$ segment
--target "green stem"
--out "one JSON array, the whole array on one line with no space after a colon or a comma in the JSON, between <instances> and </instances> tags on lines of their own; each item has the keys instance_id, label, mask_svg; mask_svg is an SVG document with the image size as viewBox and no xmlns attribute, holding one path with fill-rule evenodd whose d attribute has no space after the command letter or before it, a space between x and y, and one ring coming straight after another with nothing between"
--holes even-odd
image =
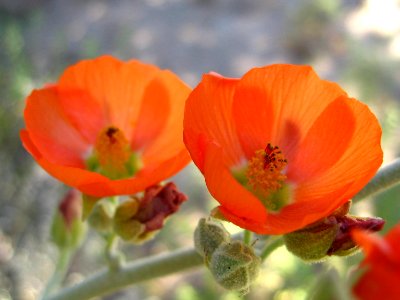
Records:
<instances>
[{"instance_id":1,"label":"green stem","mask_svg":"<svg viewBox=\"0 0 400 300\"><path fill-rule=\"evenodd\" d=\"M274 237L276 238L271 238L271 241L268 241L265 247L262 251L260 255L260 256L262 260L263 261L276 249L284 244L282 237Z\"/></svg>"},{"instance_id":2,"label":"green stem","mask_svg":"<svg viewBox=\"0 0 400 300\"><path fill-rule=\"evenodd\" d=\"M397 159L388 165L380 169L373 179L353 198L353 202L356 202L364 198L371 196L391 187L399 183L400 181L400 159Z\"/></svg>"},{"instance_id":3,"label":"green stem","mask_svg":"<svg viewBox=\"0 0 400 300\"><path fill-rule=\"evenodd\" d=\"M48 300L71 300L69 299L80 300L89 299L93 297L108 294L113 291L123 288L136 283L186 270L203 265L203 260L192 247L188 249L182 249L166 254L162 254L137 261L123 266L119 269L112 272L107 269L89 277L77 285L63 289L59 293L48 298Z\"/></svg>"},{"instance_id":4,"label":"green stem","mask_svg":"<svg viewBox=\"0 0 400 300\"><path fill-rule=\"evenodd\" d=\"M122 254L118 251L117 246L118 248L118 236L114 234L112 234L107 238L106 242L107 241L105 249L105 256L110 270L115 270L120 268L122 263Z\"/></svg>"},{"instance_id":5,"label":"green stem","mask_svg":"<svg viewBox=\"0 0 400 300\"><path fill-rule=\"evenodd\" d=\"M44 290L42 295L42 299L46 299L50 293L60 286L67 272L71 256L71 252L69 248L61 248L60 251L57 263L55 267L54 272L52 276Z\"/></svg>"},{"instance_id":6,"label":"green stem","mask_svg":"<svg viewBox=\"0 0 400 300\"><path fill-rule=\"evenodd\" d=\"M243 240L244 244L249 245L250 245L252 238L253 234L252 232L248 230L244 230Z\"/></svg>"}]
</instances>

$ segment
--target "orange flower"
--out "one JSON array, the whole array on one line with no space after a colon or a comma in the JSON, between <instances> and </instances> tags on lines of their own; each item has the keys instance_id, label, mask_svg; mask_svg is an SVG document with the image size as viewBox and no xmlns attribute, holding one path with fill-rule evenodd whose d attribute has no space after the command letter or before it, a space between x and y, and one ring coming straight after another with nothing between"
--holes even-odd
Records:
<instances>
[{"instance_id":1,"label":"orange flower","mask_svg":"<svg viewBox=\"0 0 400 300\"><path fill-rule=\"evenodd\" d=\"M330 214L354 196L373 176L382 162L382 153L380 145L381 129L376 118L365 104L349 97L338 85L320 79L309 66L273 65L251 70L240 79L229 79L213 73L204 76L201 82L190 95L186 103L184 123L184 140L194 162L204 175L209 191L220 204L219 211L228 220L243 228L263 234L283 234L299 229Z\"/></svg>"},{"instance_id":2,"label":"orange flower","mask_svg":"<svg viewBox=\"0 0 400 300\"><path fill-rule=\"evenodd\" d=\"M399 299L400 291L400 224L398 224L383 238L374 233L358 230L354 230L352 233L354 239L363 249L366 257L361 264L365 271L353 288L353 292L361 299L366 300L384 299L391 300Z\"/></svg>"},{"instance_id":3,"label":"orange flower","mask_svg":"<svg viewBox=\"0 0 400 300\"><path fill-rule=\"evenodd\" d=\"M83 61L66 69L57 83L32 92L28 97L24 114L26 129L21 131L21 137L24 147L47 172L64 183L92 196L99 197L137 193L173 175L191 161L181 138L184 102L191 90L173 73L136 61L122 62L110 56L103 56L96 59Z\"/></svg>"}]
</instances>

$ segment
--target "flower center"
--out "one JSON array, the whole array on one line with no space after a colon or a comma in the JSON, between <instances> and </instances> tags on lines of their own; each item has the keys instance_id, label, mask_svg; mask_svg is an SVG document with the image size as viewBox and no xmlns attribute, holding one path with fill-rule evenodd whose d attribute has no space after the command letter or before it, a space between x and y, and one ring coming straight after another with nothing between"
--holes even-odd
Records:
<instances>
[{"instance_id":1,"label":"flower center","mask_svg":"<svg viewBox=\"0 0 400 300\"><path fill-rule=\"evenodd\" d=\"M282 153L277 146L273 146L269 143L265 149L256 151L254 156L250 159L247 170L246 174L248 181L248 185L255 191L259 191L265 193L269 193L277 190L281 188L284 181L287 177L282 172L287 165L287 161Z\"/></svg>"},{"instance_id":2,"label":"flower center","mask_svg":"<svg viewBox=\"0 0 400 300\"><path fill-rule=\"evenodd\" d=\"M132 176L137 172L140 167L140 161L136 154L131 149L129 143L124 134L118 127L110 126L103 129L99 134L95 142L93 154L87 161L88 169L92 171L95 171L108 177L111 179L119 179Z\"/></svg>"},{"instance_id":3,"label":"flower center","mask_svg":"<svg viewBox=\"0 0 400 300\"><path fill-rule=\"evenodd\" d=\"M281 150L276 146L272 146L269 142L265 149L257 150L252 158L248 162L247 169L243 172L235 172L234 175L237 180L256 196L257 196L266 208L271 211L278 211L290 202L291 198L291 188L285 181L288 177L284 174L284 170L287 165L287 161Z\"/></svg>"}]
</instances>

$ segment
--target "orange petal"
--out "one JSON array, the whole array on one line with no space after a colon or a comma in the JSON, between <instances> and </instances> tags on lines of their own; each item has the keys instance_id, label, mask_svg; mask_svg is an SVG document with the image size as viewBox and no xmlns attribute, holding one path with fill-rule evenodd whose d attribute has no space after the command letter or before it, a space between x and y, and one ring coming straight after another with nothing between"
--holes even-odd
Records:
<instances>
[{"instance_id":1,"label":"orange petal","mask_svg":"<svg viewBox=\"0 0 400 300\"><path fill-rule=\"evenodd\" d=\"M109 125L113 125L123 130L126 136L131 136L139 114L143 94L149 82L160 71L154 66L143 64L137 61L123 62L110 56L103 56L95 59L82 61L77 64L66 69L59 81L60 87L75 88L79 88L87 91L100 105L107 116Z\"/></svg>"},{"instance_id":2,"label":"orange petal","mask_svg":"<svg viewBox=\"0 0 400 300\"><path fill-rule=\"evenodd\" d=\"M184 150L176 156L165 161L161 164L156 164L142 170L133 178L117 180L111 180L97 173L92 172L79 168L69 167L51 163L42 156L31 140L27 131L23 130L21 133L21 139L28 152L32 154L39 165L51 175L69 186L74 187L86 194L97 197L104 197L116 195L130 195L142 191L146 188L163 180L171 176L180 170L187 164L187 160L185 156L186 150Z\"/></svg>"},{"instance_id":3,"label":"orange petal","mask_svg":"<svg viewBox=\"0 0 400 300\"><path fill-rule=\"evenodd\" d=\"M372 266L366 266L365 272L358 281L353 288L353 292L357 297L357 299L366 300L374 300L378 299L393 300L398 300L400 292L400 272L392 266L376 264Z\"/></svg>"},{"instance_id":4,"label":"orange petal","mask_svg":"<svg viewBox=\"0 0 400 300\"><path fill-rule=\"evenodd\" d=\"M182 135L183 127L183 119L185 102L191 90L189 87L170 71L160 71L147 89L143 101L148 103L147 114L143 111L139 119L135 137L138 144L142 143L144 147L142 157L145 164L162 162L181 152L187 163L190 161L190 157L185 148ZM147 110L144 105L143 109Z\"/></svg>"},{"instance_id":5,"label":"orange petal","mask_svg":"<svg viewBox=\"0 0 400 300\"><path fill-rule=\"evenodd\" d=\"M396 226L383 238L374 233L358 230L352 230L352 236L356 243L362 247L366 257L361 264L364 268L365 272L358 281L353 288L353 292L361 299L377 299L383 297L386 299L397 299L400 292L400 287L398 283L400 279L400 244L399 240L400 234L400 224Z\"/></svg>"},{"instance_id":6,"label":"orange petal","mask_svg":"<svg viewBox=\"0 0 400 300\"><path fill-rule=\"evenodd\" d=\"M351 233L353 238L356 243L357 244L362 247L364 254L365 252L365 256L370 256L374 249L379 248L385 252L385 247L387 251L387 247L384 240L384 239L375 233L368 232L364 230L356 229L354 229Z\"/></svg>"},{"instance_id":7,"label":"orange petal","mask_svg":"<svg viewBox=\"0 0 400 300\"><path fill-rule=\"evenodd\" d=\"M144 94L139 113L136 125L134 129L131 145L133 150L143 152L152 144L165 126L168 116L170 113L170 101L167 89L160 80L155 79L148 85Z\"/></svg>"},{"instance_id":8,"label":"orange petal","mask_svg":"<svg viewBox=\"0 0 400 300\"><path fill-rule=\"evenodd\" d=\"M186 103L184 123L184 140L193 160L202 172L204 171L203 149L198 146L208 140L218 144L223 149L224 155L224 161L227 165L231 166L239 164L244 155L240 146L235 130L232 117L232 107L233 95L237 80L235 79L228 79L212 74L208 74L203 76L202 80L190 95Z\"/></svg>"},{"instance_id":9,"label":"orange petal","mask_svg":"<svg viewBox=\"0 0 400 300\"><path fill-rule=\"evenodd\" d=\"M294 203L285 207L278 213L268 213L266 219L263 221L257 221L250 219L246 216L239 216L222 205L219 209L226 219L241 227L255 232L259 234L267 234L278 235L288 233L302 228L328 215L344 202L342 195L346 192L349 187L347 186L331 193L331 194L319 199L312 199L315 201L309 201L306 203Z\"/></svg>"},{"instance_id":10,"label":"orange petal","mask_svg":"<svg viewBox=\"0 0 400 300\"><path fill-rule=\"evenodd\" d=\"M303 141L296 151L296 156L289 162L287 174L289 180L296 183L306 182L311 180L332 167L343 155L348 148L354 133L356 120L352 110L348 105L347 98L342 97L330 103L315 121L306 135Z\"/></svg>"},{"instance_id":11,"label":"orange petal","mask_svg":"<svg viewBox=\"0 0 400 300\"><path fill-rule=\"evenodd\" d=\"M148 187L158 183L170 177L175 174L188 164L188 157L187 150L183 148L183 150L172 157L163 161L163 162L151 164L144 168L139 172L132 178L113 181L112 185L117 194L133 194L142 191Z\"/></svg>"},{"instance_id":12,"label":"orange petal","mask_svg":"<svg viewBox=\"0 0 400 300\"><path fill-rule=\"evenodd\" d=\"M99 197L112 194L113 192L109 185L110 180L99 174L84 170L84 169L59 165L50 162L43 157L33 143L28 132L24 130L21 133L21 139L24 146L30 154L32 154L39 165L51 175L68 185L76 188L84 193L94 196Z\"/></svg>"},{"instance_id":13,"label":"orange petal","mask_svg":"<svg viewBox=\"0 0 400 300\"><path fill-rule=\"evenodd\" d=\"M83 166L83 156L90 146L88 140L74 127L60 100L60 93L57 87L53 86L39 90L34 90L28 97L24 115L27 131L32 142L41 154L52 162L66 165L79 167ZM70 99L73 101L80 99Z\"/></svg>"},{"instance_id":14,"label":"orange petal","mask_svg":"<svg viewBox=\"0 0 400 300\"><path fill-rule=\"evenodd\" d=\"M362 247L366 257L366 261L370 261L372 263L385 263L394 265L398 265L400 273L400 224L398 224L388 232L384 238L382 238L378 235L367 231L357 230L352 230L352 235L356 243Z\"/></svg>"},{"instance_id":15,"label":"orange petal","mask_svg":"<svg viewBox=\"0 0 400 300\"><path fill-rule=\"evenodd\" d=\"M282 234L294 231L302 228L329 215L339 207L349 200L345 196L351 184L347 185L344 185L321 196L311 195L308 197L296 202L296 198L298 198L296 189L294 192L295 203L294 203L284 207L279 213L271 215L269 221L276 229L273 234Z\"/></svg>"},{"instance_id":16,"label":"orange petal","mask_svg":"<svg viewBox=\"0 0 400 300\"><path fill-rule=\"evenodd\" d=\"M341 95L345 95L344 91L336 84L320 79L310 67L280 64L258 68L254 68L244 75L236 89L234 104L234 113L239 137L248 156L253 154L256 150L263 149L268 142L280 147L290 162L293 153L303 137L327 105ZM250 99L253 95L255 99ZM252 105L248 105L251 100Z\"/></svg>"},{"instance_id":17,"label":"orange petal","mask_svg":"<svg viewBox=\"0 0 400 300\"><path fill-rule=\"evenodd\" d=\"M225 209L235 216L246 219L254 223L262 223L266 221L267 213L265 208L258 199L235 180L231 174L230 170L224 164L223 159L223 155L221 147L215 144L211 143L207 145L204 166L204 174L207 186L211 194L221 205Z\"/></svg>"},{"instance_id":18,"label":"orange petal","mask_svg":"<svg viewBox=\"0 0 400 300\"><path fill-rule=\"evenodd\" d=\"M240 217L235 214L236 213L231 213L226 207L220 206L218 208L219 212L223 215L226 220L244 229L249 230L258 234L265 234L271 232L275 231L274 230L273 228L268 228L266 224L261 222L257 222L251 219L249 219L245 217Z\"/></svg>"},{"instance_id":19,"label":"orange petal","mask_svg":"<svg viewBox=\"0 0 400 300\"><path fill-rule=\"evenodd\" d=\"M98 102L91 98L89 94L83 90L59 89L58 88L59 103L60 107L67 117L72 126L77 130L88 143L94 144L99 133L107 124L104 112ZM43 115L46 114L42 112Z\"/></svg>"},{"instance_id":20,"label":"orange petal","mask_svg":"<svg viewBox=\"0 0 400 300\"><path fill-rule=\"evenodd\" d=\"M391 258L392 261L397 263L399 266L399 273L400 271L400 223L390 230L390 232L385 236L385 240L390 246L391 250L390 254Z\"/></svg>"},{"instance_id":21,"label":"orange petal","mask_svg":"<svg viewBox=\"0 0 400 300\"><path fill-rule=\"evenodd\" d=\"M312 179L302 183L298 188L298 195L299 199L313 195L319 197L342 186L350 184L350 187L344 196L345 198L350 199L371 179L378 169L382 162L383 154L380 145L381 133L381 129L376 118L366 105L354 99L347 98L343 98L339 101L344 101L352 112L354 117L354 131L349 144L347 146L345 151L337 162L330 168L327 167L324 172L319 172L318 176L313 177ZM342 132L348 130L348 127L342 125L349 123L344 120L339 123L337 130L329 140L332 141L338 138L334 135L343 135ZM340 147L339 141L335 142L334 147Z\"/></svg>"}]
</instances>

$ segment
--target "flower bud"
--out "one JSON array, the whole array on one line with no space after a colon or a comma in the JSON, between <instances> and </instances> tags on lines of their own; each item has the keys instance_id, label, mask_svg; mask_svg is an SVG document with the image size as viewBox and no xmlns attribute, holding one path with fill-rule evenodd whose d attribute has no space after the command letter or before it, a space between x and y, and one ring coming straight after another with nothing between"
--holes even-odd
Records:
<instances>
[{"instance_id":1,"label":"flower bud","mask_svg":"<svg viewBox=\"0 0 400 300\"><path fill-rule=\"evenodd\" d=\"M88 222L91 227L97 231L104 234L110 233L112 230L112 221L114 213L115 207L114 203L112 203L109 199L105 198L95 204L91 212L88 217Z\"/></svg>"},{"instance_id":2,"label":"flower bud","mask_svg":"<svg viewBox=\"0 0 400 300\"><path fill-rule=\"evenodd\" d=\"M83 201L82 207L83 205L82 214L82 220L85 221L88 217L92 211L97 202L101 200L101 198L96 197L85 194L82 194L82 203Z\"/></svg>"},{"instance_id":3,"label":"flower bud","mask_svg":"<svg viewBox=\"0 0 400 300\"><path fill-rule=\"evenodd\" d=\"M249 246L240 241L234 241L226 243L222 243L213 253L210 260L209 268L215 279L220 285L229 290L237 291L243 294L247 293L251 284L257 277L259 273L261 263L261 259L255 254L253 249Z\"/></svg>"},{"instance_id":4,"label":"flower bud","mask_svg":"<svg viewBox=\"0 0 400 300\"><path fill-rule=\"evenodd\" d=\"M316 224L294 232L284 235L283 238L285 244L288 251L307 262L316 262L325 258L336 236L339 227L334 218L327 218Z\"/></svg>"},{"instance_id":5,"label":"flower bud","mask_svg":"<svg viewBox=\"0 0 400 300\"><path fill-rule=\"evenodd\" d=\"M215 250L223 243L230 242L230 235L220 222L214 219L210 218L201 218L194 232L194 240L195 248L200 255L204 258L206 264L208 265L210 259Z\"/></svg>"},{"instance_id":6,"label":"flower bud","mask_svg":"<svg viewBox=\"0 0 400 300\"><path fill-rule=\"evenodd\" d=\"M305 228L288 234L284 235L284 241L288 250L295 255L306 261L313 262L319 261L331 255L342 256L347 256L352 254L359 249L352 238L350 231L356 228L373 231L377 231L381 230L384 224L383 220L379 218L364 218L353 216L347 214L349 206L346 204L344 208L337 210L328 217Z\"/></svg>"},{"instance_id":7,"label":"flower bud","mask_svg":"<svg viewBox=\"0 0 400 300\"><path fill-rule=\"evenodd\" d=\"M145 230L145 226L138 221L134 218L139 208L139 200L135 198L131 198L131 199L119 205L116 210L113 221L113 225L115 233L120 236L123 240L128 241L136 241L139 237Z\"/></svg>"},{"instance_id":8,"label":"flower bud","mask_svg":"<svg viewBox=\"0 0 400 300\"><path fill-rule=\"evenodd\" d=\"M383 219L375 217L360 217L348 215L338 219L338 222L340 226L334 241L328 251L327 255L346 256L352 254L359 249L356 244L351 235L351 231L354 229L361 229L375 232L380 231L383 227L385 222Z\"/></svg>"},{"instance_id":9,"label":"flower bud","mask_svg":"<svg viewBox=\"0 0 400 300\"><path fill-rule=\"evenodd\" d=\"M182 203L188 199L183 193L180 193L174 183L171 182L163 186L159 185L152 186L145 190L144 196L141 199L133 198L127 202L118 207L114 218L114 228L117 234L121 236L124 240L136 243L141 243L152 237L157 231L163 227L164 222L168 216L176 212Z\"/></svg>"},{"instance_id":10,"label":"flower bud","mask_svg":"<svg viewBox=\"0 0 400 300\"><path fill-rule=\"evenodd\" d=\"M80 243L85 232L85 225L81 222L82 206L82 200L80 195L78 191L71 189L67 193L61 202L55 215L52 226L51 231L52 238L55 244L60 248L76 248Z\"/></svg>"}]
</instances>

